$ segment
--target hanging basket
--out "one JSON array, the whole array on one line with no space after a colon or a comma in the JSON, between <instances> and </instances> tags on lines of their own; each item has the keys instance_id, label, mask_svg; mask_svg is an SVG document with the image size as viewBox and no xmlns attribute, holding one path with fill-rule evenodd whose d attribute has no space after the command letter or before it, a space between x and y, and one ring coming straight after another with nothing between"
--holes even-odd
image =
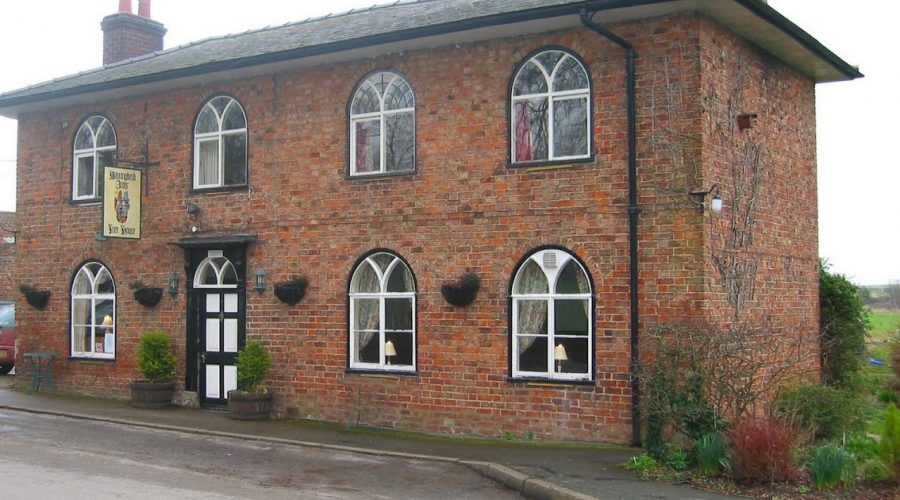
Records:
<instances>
[{"instance_id":1,"label":"hanging basket","mask_svg":"<svg viewBox=\"0 0 900 500\"><path fill-rule=\"evenodd\" d=\"M38 290L28 285L20 285L20 290L25 297L28 304L37 309L44 309L48 303L51 293L50 291L44 291Z\"/></svg>"},{"instance_id":2,"label":"hanging basket","mask_svg":"<svg viewBox=\"0 0 900 500\"><path fill-rule=\"evenodd\" d=\"M142 305L148 307L152 307L158 304L161 299L163 292L161 288L155 287L144 287L133 290L134 298Z\"/></svg>"},{"instance_id":3,"label":"hanging basket","mask_svg":"<svg viewBox=\"0 0 900 500\"><path fill-rule=\"evenodd\" d=\"M300 278L284 282L276 283L274 287L274 293L279 300L287 304L293 305L299 303L304 298L308 284L308 280L305 278Z\"/></svg>"},{"instance_id":4,"label":"hanging basket","mask_svg":"<svg viewBox=\"0 0 900 500\"><path fill-rule=\"evenodd\" d=\"M448 283L441 286L441 293L445 300L452 305L460 307L464 307L470 305L475 299L480 286L480 279L473 273L465 273L456 283Z\"/></svg>"}]
</instances>

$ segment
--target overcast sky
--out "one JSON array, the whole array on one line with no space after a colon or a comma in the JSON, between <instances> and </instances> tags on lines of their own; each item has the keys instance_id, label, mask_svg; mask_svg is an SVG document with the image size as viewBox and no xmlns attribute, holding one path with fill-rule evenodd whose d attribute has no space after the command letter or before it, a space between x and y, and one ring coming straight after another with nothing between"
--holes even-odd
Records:
<instances>
[{"instance_id":1,"label":"overcast sky","mask_svg":"<svg viewBox=\"0 0 900 500\"><path fill-rule=\"evenodd\" d=\"M900 79L900 65L896 64L895 18L900 8L890 0L770 0L770 4L851 64L859 65L866 78L849 82L817 86L820 252L838 270L861 284L878 284L900 279L900 202L897 198L900 181L899 155L887 153L890 145L898 141L898 125L892 120L900 118L900 95L895 88ZM116 11L119 0L4 0L0 25L0 93L102 65L101 18ZM233 33L386 2L369 0L331 0L327 2L270 0L153 0L152 17L164 23L168 31L165 42L167 48L212 36ZM0 118L0 210L15 210L16 121Z\"/></svg>"}]
</instances>

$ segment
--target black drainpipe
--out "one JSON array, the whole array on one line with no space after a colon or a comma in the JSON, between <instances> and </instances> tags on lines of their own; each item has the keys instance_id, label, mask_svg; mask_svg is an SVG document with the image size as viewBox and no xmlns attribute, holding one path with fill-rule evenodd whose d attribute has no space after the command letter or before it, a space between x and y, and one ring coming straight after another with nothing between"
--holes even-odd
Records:
<instances>
[{"instance_id":1,"label":"black drainpipe","mask_svg":"<svg viewBox=\"0 0 900 500\"><path fill-rule=\"evenodd\" d=\"M628 179L629 201L628 211L629 225L630 291L631 382L632 390L632 444L641 445L640 396L639 361L639 335L638 266L638 219L641 209L637 202L637 167L636 146L635 61L638 56L634 48L629 42L593 21L594 12L588 14L587 9L581 9L580 18L583 25L598 33L626 50L627 99L628 139Z\"/></svg>"}]
</instances>

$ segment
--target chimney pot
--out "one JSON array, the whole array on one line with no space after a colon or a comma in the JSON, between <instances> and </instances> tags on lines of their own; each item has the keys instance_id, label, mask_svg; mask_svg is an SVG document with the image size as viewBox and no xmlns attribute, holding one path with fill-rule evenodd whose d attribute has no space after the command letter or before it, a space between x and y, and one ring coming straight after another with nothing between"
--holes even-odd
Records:
<instances>
[{"instance_id":1,"label":"chimney pot","mask_svg":"<svg viewBox=\"0 0 900 500\"><path fill-rule=\"evenodd\" d=\"M139 0L138 5L138 15L150 19L151 17L151 0Z\"/></svg>"},{"instance_id":2,"label":"chimney pot","mask_svg":"<svg viewBox=\"0 0 900 500\"><path fill-rule=\"evenodd\" d=\"M123 13L132 13L132 1L130 0L119 0L119 5L118 12Z\"/></svg>"}]
</instances>

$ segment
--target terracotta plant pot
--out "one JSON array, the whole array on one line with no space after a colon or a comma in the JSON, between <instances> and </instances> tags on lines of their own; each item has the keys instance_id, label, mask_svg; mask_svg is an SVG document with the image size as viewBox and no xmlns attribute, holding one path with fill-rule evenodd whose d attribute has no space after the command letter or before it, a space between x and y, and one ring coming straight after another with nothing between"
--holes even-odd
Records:
<instances>
[{"instance_id":1,"label":"terracotta plant pot","mask_svg":"<svg viewBox=\"0 0 900 500\"><path fill-rule=\"evenodd\" d=\"M131 383L131 398L130 402L131 406L138 408L165 408L171 406L174 393L174 382L147 382L142 381Z\"/></svg>"},{"instance_id":2,"label":"terracotta plant pot","mask_svg":"<svg viewBox=\"0 0 900 500\"><path fill-rule=\"evenodd\" d=\"M240 420L262 420L269 419L273 408L273 398L271 393L259 393L236 390L228 391L228 398L227 405L229 418Z\"/></svg>"}]
</instances>

